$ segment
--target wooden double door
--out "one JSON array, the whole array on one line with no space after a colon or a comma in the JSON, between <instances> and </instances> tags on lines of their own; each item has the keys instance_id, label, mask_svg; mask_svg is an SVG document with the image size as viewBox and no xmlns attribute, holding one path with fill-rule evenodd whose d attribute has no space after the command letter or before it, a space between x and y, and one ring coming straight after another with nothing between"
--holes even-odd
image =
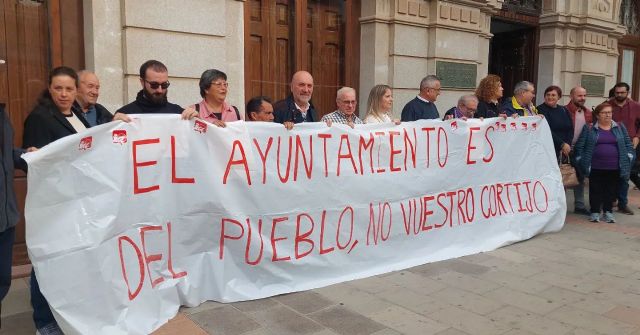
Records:
<instances>
[{"instance_id":1,"label":"wooden double door","mask_svg":"<svg viewBox=\"0 0 640 335\"><path fill-rule=\"evenodd\" d=\"M360 5L359 0L252 0L245 2L245 96L247 100L254 96L265 95L276 101L284 98L290 94L290 82L292 74L299 70L309 71L314 78L314 89L312 101L319 113L323 115L335 110L336 91L343 86L349 86L357 89L359 70L359 17Z\"/></svg>"},{"instance_id":2,"label":"wooden double door","mask_svg":"<svg viewBox=\"0 0 640 335\"><path fill-rule=\"evenodd\" d=\"M76 68L81 68L84 64L82 24L82 0L51 0L47 1L25 0L0 0L0 104L3 104L15 131L14 145L21 146L24 120L34 105L38 96L47 85L48 73L52 67L64 64ZM16 241L14 245L13 264L20 265L29 263L26 250L24 217L22 217L16 229ZM24 203L27 187L25 174L18 170L14 181L20 213L24 213Z\"/></svg>"}]
</instances>

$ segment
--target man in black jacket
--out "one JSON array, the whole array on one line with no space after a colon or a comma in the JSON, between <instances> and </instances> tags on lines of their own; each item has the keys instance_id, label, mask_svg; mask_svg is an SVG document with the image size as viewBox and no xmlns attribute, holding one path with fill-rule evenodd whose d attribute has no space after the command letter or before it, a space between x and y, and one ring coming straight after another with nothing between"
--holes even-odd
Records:
<instances>
[{"instance_id":1,"label":"man in black jacket","mask_svg":"<svg viewBox=\"0 0 640 335\"><path fill-rule=\"evenodd\" d=\"M73 108L81 112L80 114L84 117L91 127L112 121L113 115L103 106L97 102L100 92L100 83L98 77L92 72L85 70L78 72L79 82L76 100L73 106Z\"/></svg>"},{"instance_id":2,"label":"man in black jacket","mask_svg":"<svg viewBox=\"0 0 640 335\"><path fill-rule=\"evenodd\" d=\"M310 122L318 122L320 118L311 102L314 84L313 78L309 72L305 71L298 71L293 75L291 83L291 93L288 97L273 104L274 112L274 122L280 123L291 122L295 123Z\"/></svg>"},{"instance_id":3,"label":"man in black jacket","mask_svg":"<svg viewBox=\"0 0 640 335\"><path fill-rule=\"evenodd\" d=\"M37 149L31 148L25 150L13 147L13 130L9 119L4 110L4 106L0 103L0 203L0 300L0 307L2 300L8 292L11 282L12 249L15 236L15 227L20 217L17 208L16 199L13 186L14 168L18 168L26 171L26 164L19 156L26 151L33 151Z\"/></svg>"},{"instance_id":4,"label":"man in black jacket","mask_svg":"<svg viewBox=\"0 0 640 335\"><path fill-rule=\"evenodd\" d=\"M144 114L157 113L180 114L185 110L181 106L168 102L167 97L168 89L170 85L168 78L168 69L164 64L156 60L147 60L140 68L140 82L143 89L139 91L135 100L119 109L114 116L114 120L121 120L127 122L131 121L129 117L124 114ZM194 115L196 111L191 111Z\"/></svg>"}]
</instances>

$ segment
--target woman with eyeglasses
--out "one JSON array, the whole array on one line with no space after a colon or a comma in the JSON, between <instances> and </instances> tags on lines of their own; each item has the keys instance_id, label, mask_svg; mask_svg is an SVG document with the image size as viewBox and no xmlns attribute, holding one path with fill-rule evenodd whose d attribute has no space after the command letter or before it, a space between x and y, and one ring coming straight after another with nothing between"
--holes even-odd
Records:
<instances>
[{"instance_id":1,"label":"woman with eyeglasses","mask_svg":"<svg viewBox=\"0 0 640 335\"><path fill-rule=\"evenodd\" d=\"M613 201L617 198L619 179L622 178L628 181L630 175L631 163L634 157L630 138L626 129L622 123L618 123L612 120L612 105L606 102L597 106L592 114L597 118L593 126L585 125L575 145L576 155L576 163L585 175L589 177L590 222L597 222L601 220L611 223L615 223L615 219L612 213Z\"/></svg>"},{"instance_id":2,"label":"woman with eyeglasses","mask_svg":"<svg viewBox=\"0 0 640 335\"><path fill-rule=\"evenodd\" d=\"M63 137L86 131L90 126L78 110L72 108L77 95L78 77L75 70L64 66L53 69L49 75L48 88L43 91L35 107L25 120L23 138L23 148L35 147L40 148ZM39 334L63 334L53 316L46 299L40 291L35 273L32 269L30 289L34 323Z\"/></svg>"},{"instance_id":3,"label":"woman with eyeglasses","mask_svg":"<svg viewBox=\"0 0 640 335\"><path fill-rule=\"evenodd\" d=\"M226 122L242 120L238 108L229 104L225 101L228 91L227 75L223 72L215 69L208 69L202 73L199 83L200 93L203 100L189 107L198 113L198 117L220 127L224 127Z\"/></svg>"}]
</instances>

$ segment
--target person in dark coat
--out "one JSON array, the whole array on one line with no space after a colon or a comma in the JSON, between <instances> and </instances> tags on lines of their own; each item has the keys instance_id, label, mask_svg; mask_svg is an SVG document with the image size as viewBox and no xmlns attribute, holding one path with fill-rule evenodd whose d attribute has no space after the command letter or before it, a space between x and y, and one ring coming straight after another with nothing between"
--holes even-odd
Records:
<instances>
[{"instance_id":1,"label":"person in dark coat","mask_svg":"<svg viewBox=\"0 0 640 335\"><path fill-rule=\"evenodd\" d=\"M11 274L13 245L15 238L15 227L20 218L14 190L14 169L20 169L26 172L26 163L20 157L24 152L37 150L33 147L26 150L13 147L13 129L8 116L4 109L4 105L0 104L0 206L2 209L2 214L0 214L0 311L2 301L7 294L11 284Z\"/></svg>"},{"instance_id":2,"label":"person in dark coat","mask_svg":"<svg viewBox=\"0 0 640 335\"><path fill-rule=\"evenodd\" d=\"M291 93L288 97L273 104L274 112L274 122L283 124L286 122L300 123L305 122L316 122L320 121L320 116L311 102L314 84L313 78L309 72L305 71L298 71L293 75L290 87Z\"/></svg>"},{"instance_id":3,"label":"person in dark coat","mask_svg":"<svg viewBox=\"0 0 640 335\"><path fill-rule=\"evenodd\" d=\"M544 115L549 124L556 153L556 156L560 156L560 152L567 158L571 152L571 145L574 133L574 126L569 112L566 107L558 103L562 96L562 90L557 86L553 85L546 88L544 92L544 103L540 104L537 108L540 114Z\"/></svg>"},{"instance_id":4,"label":"person in dark coat","mask_svg":"<svg viewBox=\"0 0 640 335\"><path fill-rule=\"evenodd\" d=\"M168 69L164 64L156 60L148 60L140 66L140 81L142 88L138 93L135 100L117 110L114 116L114 120L121 120L127 122L131 121L127 114L149 114L153 113L170 114L182 114L185 110L181 106L169 102L167 97L170 84L168 77ZM190 114L197 114L195 110L189 109Z\"/></svg>"},{"instance_id":5,"label":"person in dark coat","mask_svg":"<svg viewBox=\"0 0 640 335\"><path fill-rule=\"evenodd\" d=\"M500 100L503 96L503 92L504 90L501 83L501 78L496 75L490 74L481 80L476 89L475 94L478 99L477 111L474 117L481 118L491 118L500 116L499 112L500 104Z\"/></svg>"},{"instance_id":6,"label":"person in dark coat","mask_svg":"<svg viewBox=\"0 0 640 335\"><path fill-rule=\"evenodd\" d=\"M440 94L441 88L441 83L439 78L434 75L428 75L421 80L420 87L420 92L418 96L406 104L403 109L401 115L401 122L414 121L422 119L438 119L440 116L436 106L435 102Z\"/></svg>"},{"instance_id":7,"label":"person in dark coat","mask_svg":"<svg viewBox=\"0 0 640 335\"><path fill-rule=\"evenodd\" d=\"M100 92L100 83L98 77L92 72L85 70L78 72L79 83L77 96L73 108L79 110L91 127L113 121L113 115L103 106L97 102Z\"/></svg>"},{"instance_id":8,"label":"person in dark coat","mask_svg":"<svg viewBox=\"0 0 640 335\"><path fill-rule=\"evenodd\" d=\"M81 112L72 108L76 99L78 84L78 78L75 70L64 66L53 69L49 76L48 88L42 93L36 106L24 121L23 148L33 147L40 148L63 137L86 131L91 126L81 114ZM32 269L30 288L34 323L39 334L63 334L53 316L47 301L40 291L35 272Z\"/></svg>"}]
</instances>

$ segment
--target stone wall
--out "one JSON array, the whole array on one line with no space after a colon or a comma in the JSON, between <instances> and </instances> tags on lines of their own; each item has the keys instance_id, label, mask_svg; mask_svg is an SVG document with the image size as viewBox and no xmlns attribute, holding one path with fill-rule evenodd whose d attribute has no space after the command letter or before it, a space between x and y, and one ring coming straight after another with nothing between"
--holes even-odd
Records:
<instances>
[{"instance_id":1,"label":"stone wall","mask_svg":"<svg viewBox=\"0 0 640 335\"><path fill-rule=\"evenodd\" d=\"M185 0L181 1L167 0L150 1L130 0L86 0L84 4L86 63L88 69L95 70L101 81L101 96L99 101L113 111L132 100L141 88L139 80L139 67L147 59L157 59L167 65L170 77L169 100L184 106L200 100L198 80L203 70L215 68L227 73L230 85L227 100L234 105L243 106L244 98L244 53L243 0Z\"/></svg>"}]
</instances>

